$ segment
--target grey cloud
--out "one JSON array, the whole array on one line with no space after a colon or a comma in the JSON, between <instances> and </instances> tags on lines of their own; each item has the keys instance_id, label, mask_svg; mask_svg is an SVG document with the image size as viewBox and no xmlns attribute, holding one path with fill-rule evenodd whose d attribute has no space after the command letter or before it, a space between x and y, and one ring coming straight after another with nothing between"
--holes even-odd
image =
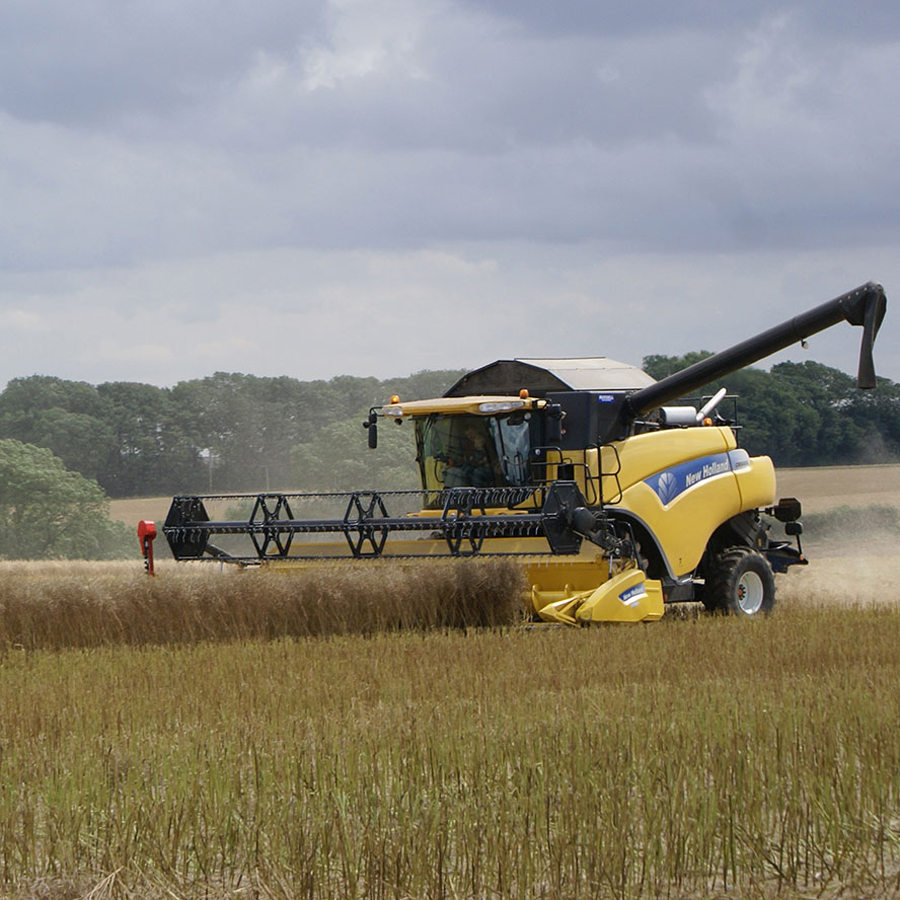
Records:
<instances>
[{"instance_id":1,"label":"grey cloud","mask_svg":"<svg viewBox=\"0 0 900 900\"><path fill-rule=\"evenodd\" d=\"M196 105L217 84L248 63L253 53L262 48L284 53L304 37L312 38L321 31L324 0L292 4L286 0L267 0L265 15L253 0L218 3L213 0L138 0L132 4L101 1L32 3L27 0L9 0L0 6L0 108L19 118L85 126L115 122L119 117L164 114L175 108Z\"/></svg>"},{"instance_id":2,"label":"grey cloud","mask_svg":"<svg viewBox=\"0 0 900 900\"><path fill-rule=\"evenodd\" d=\"M727 72L734 46L711 46L697 33L619 41L576 36L561 42L513 37L457 15L424 28L406 69L396 65L360 78L347 78L325 89L309 90L303 85L311 49L269 59L271 78L248 78L238 91L220 95L216 109L203 125L214 133L227 132L230 140L259 146L268 141L305 146L351 146L370 149L442 149L489 155L525 146L587 141L610 145L671 133L706 140L716 124L704 100L703 90Z\"/></svg>"},{"instance_id":3,"label":"grey cloud","mask_svg":"<svg viewBox=\"0 0 900 900\"><path fill-rule=\"evenodd\" d=\"M474 12L492 14L512 26L531 33L543 35L600 34L617 38L658 33L668 33L686 30L701 30L711 38L726 33L734 33L754 27L762 19L771 15L787 13L803 19L807 27L817 32L859 39L900 35L900 7L891 0L874 0L864 6L848 3L823 3L818 0L796 0L786 3L775 0L734 0L724 3L719 0L649 0L639 3L598 3L593 0L575 0L554 4L538 0L463 0Z\"/></svg>"},{"instance_id":4,"label":"grey cloud","mask_svg":"<svg viewBox=\"0 0 900 900\"><path fill-rule=\"evenodd\" d=\"M869 45L809 28L808 6L767 18L759 4L738 4L727 21L717 4L663 4L642 23L628 5L563 5L583 20L579 29L541 29L544 4L478 6L431 3L302 6L234 4L223 9L210 1L120 7L96 2L63 6L32 20L26 3L5 7L3 66L22 65L33 85L0 78L11 112L0 118L0 186L5 214L0 223L0 258L6 267L128 265L140 260L269 247L419 248L446 241L606 242L608 246L676 252L861 243L897 229L899 127L892 116L900 74L895 45L875 36ZM510 28L497 15L514 13L531 28ZM92 127L91 116L114 118Z\"/></svg>"}]
</instances>

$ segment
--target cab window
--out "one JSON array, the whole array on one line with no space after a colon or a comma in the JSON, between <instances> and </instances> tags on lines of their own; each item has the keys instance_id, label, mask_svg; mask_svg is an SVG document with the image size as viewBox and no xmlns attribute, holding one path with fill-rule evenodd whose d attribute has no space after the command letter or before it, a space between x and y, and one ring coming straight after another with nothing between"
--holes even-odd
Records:
<instances>
[{"instance_id":1,"label":"cab window","mask_svg":"<svg viewBox=\"0 0 900 900\"><path fill-rule=\"evenodd\" d=\"M519 412L500 416L454 415L435 414L416 421L416 442L423 487L429 491L455 487L495 487L520 486L528 484L528 462L530 450L530 414Z\"/></svg>"}]
</instances>

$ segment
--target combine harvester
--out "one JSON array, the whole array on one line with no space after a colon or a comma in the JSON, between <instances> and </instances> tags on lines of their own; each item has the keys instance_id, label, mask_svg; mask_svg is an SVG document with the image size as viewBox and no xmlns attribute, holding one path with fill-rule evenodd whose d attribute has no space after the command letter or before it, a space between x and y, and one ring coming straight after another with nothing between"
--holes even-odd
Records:
<instances>
[{"instance_id":1,"label":"combine harvester","mask_svg":"<svg viewBox=\"0 0 900 900\"><path fill-rule=\"evenodd\" d=\"M376 448L379 419L412 423L422 491L364 491L322 494L271 492L253 494L174 497L163 531L175 558L277 567L321 565L327 561L509 556L520 560L529 586L527 608L535 620L572 624L659 620L667 603L701 601L709 609L749 616L770 611L775 599L774 574L807 562L800 549L800 503L793 498L776 501L774 467L769 457L751 457L737 446L734 426L717 412L724 388L700 407L666 404L844 320L863 329L857 386L874 388L873 344L887 308L883 287L871 282L657 382L638 369L609 359L504 359L468 373L441 398L406 402L395 396L387 405L372 408L365 423L370 448ZM785 524L786 540L773 540L761 512Z\"/></svg>"}]
</instances>

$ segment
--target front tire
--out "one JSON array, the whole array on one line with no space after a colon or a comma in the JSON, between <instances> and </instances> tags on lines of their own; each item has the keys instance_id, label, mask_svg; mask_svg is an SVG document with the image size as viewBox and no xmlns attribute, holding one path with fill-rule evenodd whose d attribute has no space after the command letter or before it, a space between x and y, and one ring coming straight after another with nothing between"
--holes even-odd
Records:
<instances>
[{"instance_id":1,"label":"front tire","mask_svg":"<svg viewBox=\"0 0 900 900\"><path fill-rule=\"evenodd\" d=\"M703 598L706 608L742 616L751 616L769 613L773 607L775 599L774 573L767 559L758 551L749 547L731 547L713 559L707 574Z\"/></svg>"}]
</instances>

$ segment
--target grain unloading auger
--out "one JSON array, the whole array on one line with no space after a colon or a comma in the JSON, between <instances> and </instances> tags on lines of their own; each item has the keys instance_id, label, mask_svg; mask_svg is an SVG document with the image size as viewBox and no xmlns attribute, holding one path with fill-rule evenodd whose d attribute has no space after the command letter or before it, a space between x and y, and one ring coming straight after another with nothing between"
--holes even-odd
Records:
<instances>
[{"instance_id":1,"label":"grain unloading auger","mask_svg":"<svg viewBox=\"0 0 900 900\"><path fill-rule=\"evenodd\" d=\"M769 457L752 457L737 445L734 427L716 411L724 388L699 408L666 404L843 320L863 328L858 387L875 387L873 345L887 306L882 286L869 283L657 382L636 368L607 359L547 360L501 360L467 374L441 398L403 402L398 398L370 412L367 422L370 447L376 448L378 420L413 421L422 490L184 496L174 498L163 531L176 560L210 559L271 566L315 565L331 560L416 559L446 557L517 557L530 585L528 608L540 620L577 624L602 621L646 621L661 618L666 603L700 600L709 608L749 615L770 610L775 599L774 574L806 561L800 549L800 503L793 498L776 502L774 468ZM797 541L772 539L762 512L776 518Z\"/></svg>"}]
</instances>

